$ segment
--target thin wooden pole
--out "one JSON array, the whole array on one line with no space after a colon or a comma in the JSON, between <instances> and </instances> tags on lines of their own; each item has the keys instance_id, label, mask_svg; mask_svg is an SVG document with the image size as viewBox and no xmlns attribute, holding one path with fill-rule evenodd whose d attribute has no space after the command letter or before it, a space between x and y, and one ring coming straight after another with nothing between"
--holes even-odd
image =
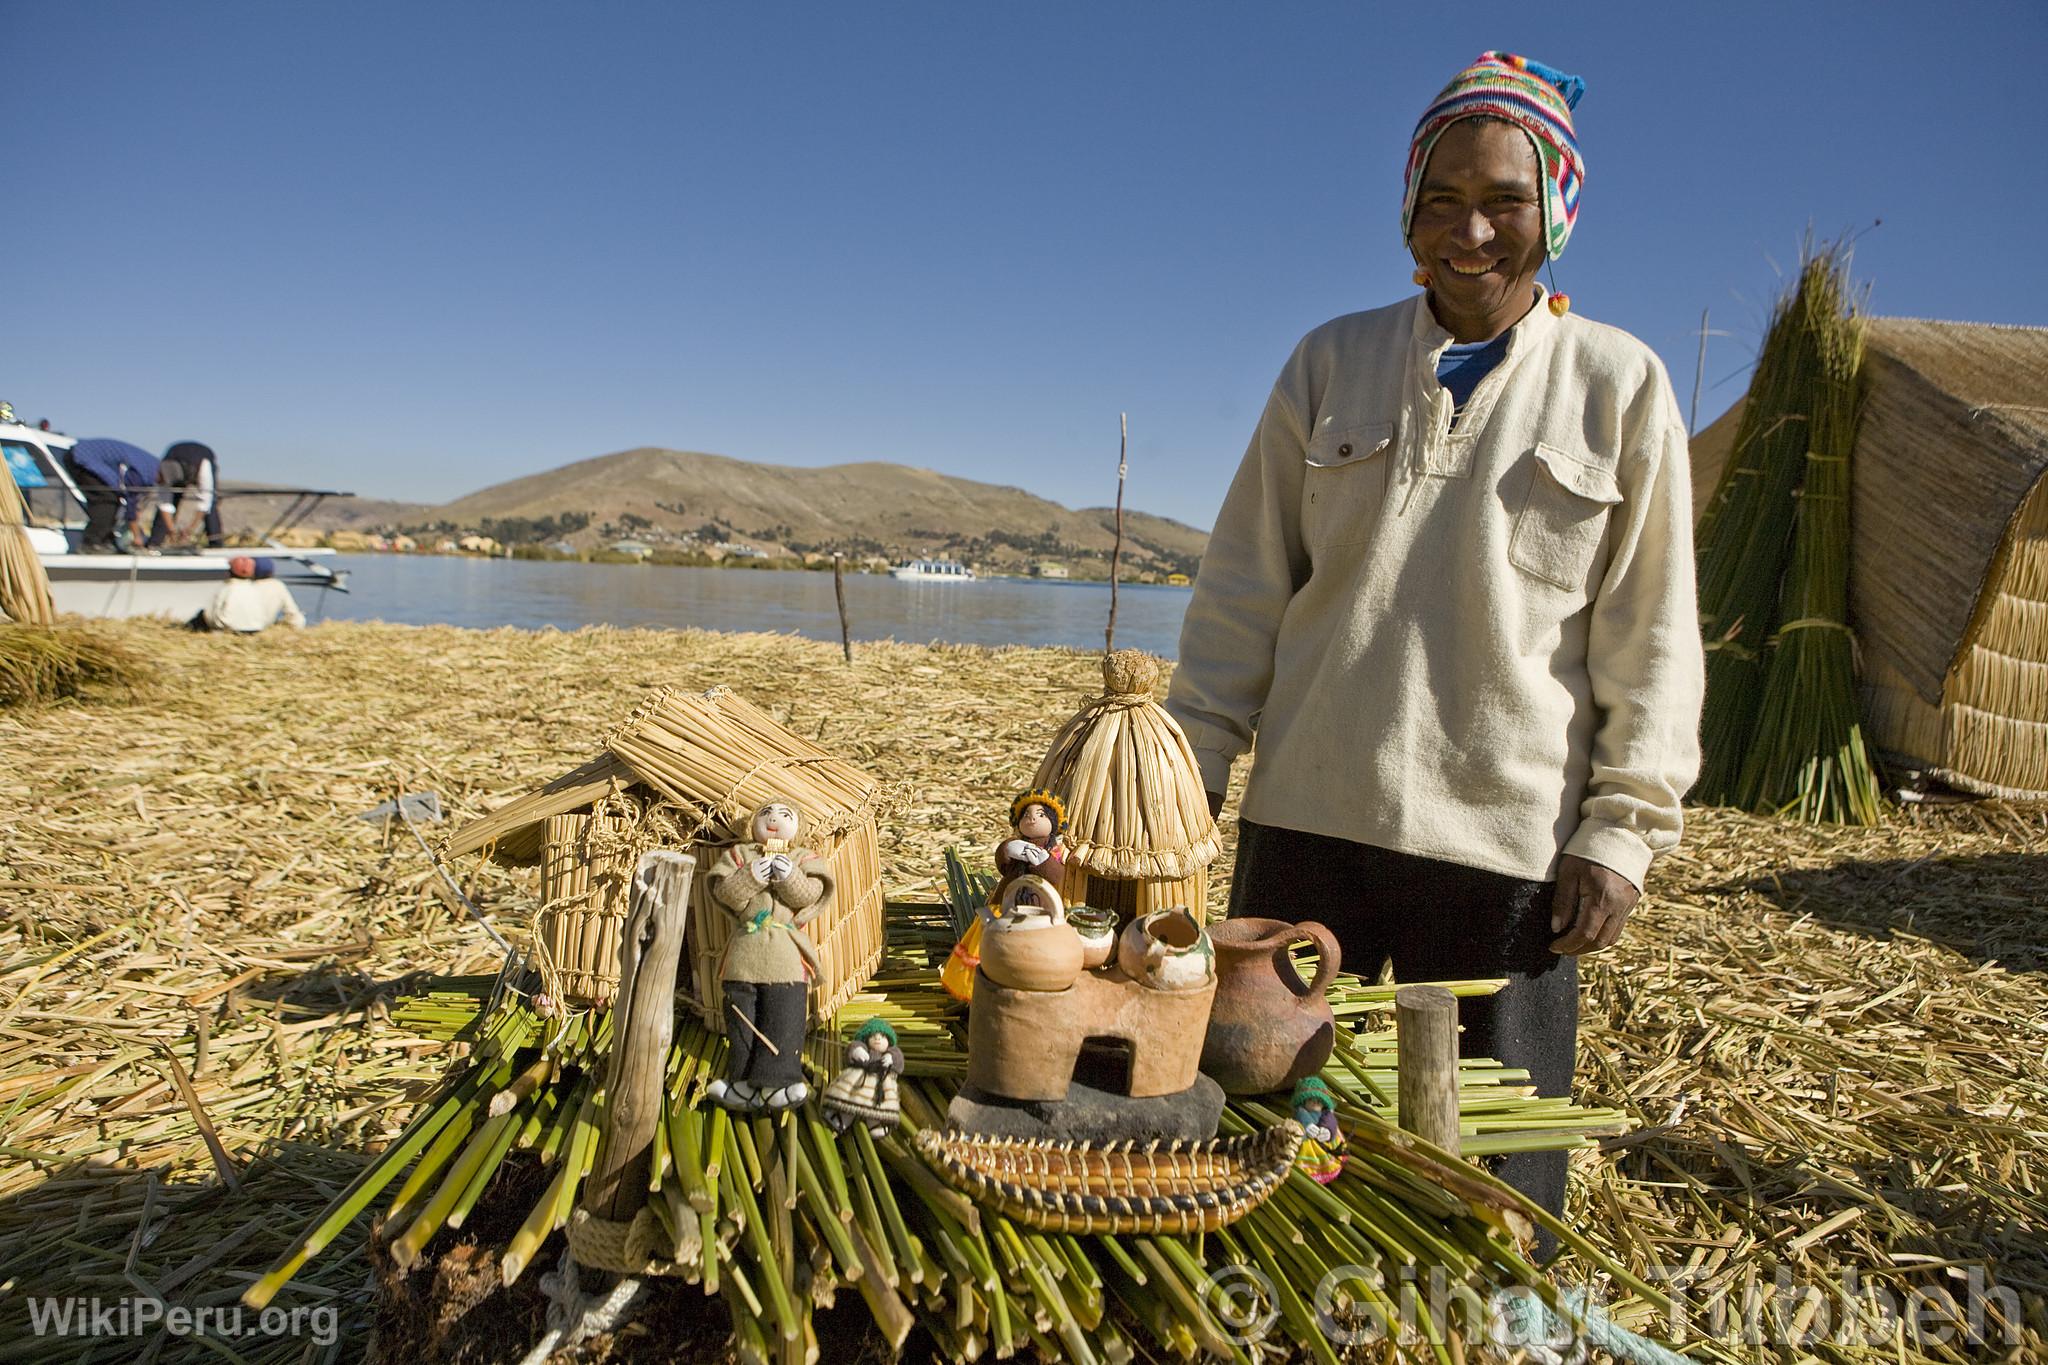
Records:
<instances>
[{"instance_id":1,"label":"thin wooden pole","mask_svg":"<svg viewBox=\"0 0 2048 1365\"><path fill-rule=\"evenodd\" d=\"M1123 501L1127 473L1128 413L1120 413L1120 444L1117 493L1115 507L1115 535L1110 576L1110 606L1106 635L1106 652L1114 652L1114 634L1117 612L1121 549L1124 531Z\"/></svg>"},{"instance_id":2,"label":"thin wooden pole","mask_svg":"<svg viewBox=\"0 0 2048 1365\"><path fill-rule=\"evenodd\" d=\"M659 849L643 855L634 874L631 903L621 949L621 975L615 1010L615 1035L605 1083L605 1125L580 1204L593 1215L612 1221L629 1221L647 1200L655 1129L663 1110L665 1070L673 1034L675 980L684 936L695 861L691 855Z\"/></svg>"},{"instance_id":3,"label":"thin wooden pole","mask_svg":"<svg viewBox=\"0 0 2048 1365\"><path fill-rule=\"evenodd\" d=\"M1457 1089L1458 1065L1457 1042L1458 1019L1456 997L1442 986L1406 986L1396 991L1398 1110L1400 1127L1454 1155L1460 1154Z\"/></svg>"},{"instance_id":4,"label":"thin wooden pole","mask_svg":"<svg viewBox=\"0 0 2048 1365\"><path fill-rule=\"evenodd\" d=\"M1708 335L1709 310L1703 308L1695 380L1692 392L1688 429L1689 436L1697 433L1697 413L1703 377Z\"/></svg>"},{"instance_id":5,"label":"thin wooden pole","mask_svg":"<svg viewBox=\"0 0 2048 1365\"><path fill-rule=\"evenodd\" d=\"M836 551L833 555L833 575L838 614L841 627L843 657L848 666L852 664L853 658L849 621L843 576L843 556Z\"/></svg>"}]
</instances>

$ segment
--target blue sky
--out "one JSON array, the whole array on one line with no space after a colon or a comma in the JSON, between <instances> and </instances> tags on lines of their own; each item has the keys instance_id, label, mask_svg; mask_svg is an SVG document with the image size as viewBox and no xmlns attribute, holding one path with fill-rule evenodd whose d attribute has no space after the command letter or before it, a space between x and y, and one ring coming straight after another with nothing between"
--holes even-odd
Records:
<instances>
[{"instance_id":1,"label":"blue sky","mask_svg":"<svg viewBox=\"0 0 2048 1365\"><path fill-rule=\"evenodd\" d=\"M1855 263L1883 314L2048 323L2048 189L2037 69L2048 44L2048 5L2028 3L1394 5L1103 0L1089 4L213 3L9 0L0 27L11 58L0 111L11 200L3 235L12 323L0 354L0 396L76 435L114 435L155 449L188 437L216 446L227 475L434 501L590 455L654 444L798 465L887 459L1029 488L1075 506L1111 500L1119 410L1132 414L1131 504L1208 526L1276 372L1299 334L1330 316L1395 300L1412 289L1395 221L1406 140L1418 113L1451 73L1488 46L1518 50L1587 78L1577 121L1589 171L1579 226L1556 276L1580 313L1627 328L1659 350L1688 401L1701 308L1713 310L1703 421L1737 397L1770 296L1805 232L1866 228Z\"/></svg>"}]
</instances>

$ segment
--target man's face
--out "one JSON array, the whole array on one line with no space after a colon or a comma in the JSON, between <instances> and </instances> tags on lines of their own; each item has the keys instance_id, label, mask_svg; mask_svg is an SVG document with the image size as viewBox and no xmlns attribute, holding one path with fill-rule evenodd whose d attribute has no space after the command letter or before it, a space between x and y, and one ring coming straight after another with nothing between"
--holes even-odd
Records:
<instances>
[{"instance_id":1,"label":"man's face","mask_svg":"<svg viewBox=\"0 0 2048 1365\"><path fill-rule=\"evenodd\" d=\"M1410 247L1431 278L1431 291L1451 314L1470 316L1524 311L1532 294L1534 279L1545 256L1540 164L1527 135L1511 124L1488 118L1466 118L1449 126L1433 148L1418 191L1410 227Z\"/></svg>"}]
</instances>

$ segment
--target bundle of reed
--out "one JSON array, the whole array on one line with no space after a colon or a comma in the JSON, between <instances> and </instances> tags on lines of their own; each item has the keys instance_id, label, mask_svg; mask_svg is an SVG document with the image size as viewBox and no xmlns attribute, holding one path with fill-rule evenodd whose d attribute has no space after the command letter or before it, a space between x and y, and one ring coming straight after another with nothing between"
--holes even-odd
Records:
<instances>
[{"instance_id":1,"label":"bundle of reed","mask_svg":"<svg viewBox=\"0 0 2048 1365\"><path fill-rule=\"evenodd\" d=\"M1817 359L1810 271L1803 271L1797 285L1776 305L1756 366L1731 455L1695 531L1699 614L1706 647L1706 688L1702 719L1702 770L1692 793L1696 799L1725 804L1734 803L1761 702L1764 652L1779 619L1781 584L1790 551L1797 489L1809 444L1809 393Z\"/></svg>"},{"instance_id":2,"label":"bundle of reed","mask_svg":"<svg viewBox=\"0 0 2048 1365\"><path fill-rule=\"evenodd\" d=\"M0 614L23 625L48 626L56 621L47 577L26 532L27 508L10 469L0 460Z\"/></svg>"},{"instance_id":3,"label":"bundle of reed","mask_svg":"<svg viewBox=\"0 0 2048 1365\"><path fill-rule=\"evenodd\" d=\"M1810 338L1812 371L1806 383L1809 436L1797 506L1792 562L1784 587L1782 621L1768 642L1768 663L1755 730L1737 786L1737 803L1748 809L1814 822L1872 824L1882 820L1882 794L1862 737L1854 638L1847 623L1851 462L1858 420L1862 333L1851 302L1845 249L1837 248L1816 254L1804 268L1799 294L1802 325Z\"/></svg>"},{"instance_id":4,"label":"bundle of reed","mask_svg":"<svg viewBox=\"0 0 2048 1365\"><path fill-rule=\"evenodd\" d=\"M619 985L621 939L629 907L631 876L640 851L631 838L638 812L609 811L548 816L545 822L541 876L541 908L535 919L535 945L554 996L568 1004L609 1005Z\"/></svg>"},{"instance_id":5,"label":"bundle of reed","mask_svg":"<svg viewBox=\"0 0 2048 1365\"><path fill-rule=\"evenodd\" d=\"M741 837L754 810L768 800L787 801L805 814L804 839L818 841L847 832L874 811L881 786L861 770L794 733L728 689L718 688L697 696L664 687L605 738L605 748L698 825L687 837Z\"/></svg>"},{"instance_id":6,"label":"bundle of reed","mask_svg":"<svg viewBox=\"0 0 2048 1365\"><path fill-rule=\"evenodd\" d=\"M811 1310L845 1288L859 1292L892 1350L921 1325L951 1361L1029 1350L1082 1362L1128 1360L1149 1349L1250 1359L1254 1343L1236 1346L1208 1286L1230 1264L1258 1267L1276 1334L1329 1365L1337 1362L1311 1288L1328 1280L1335 1312L1400 1321L1391 1286L1399 1266L1426 1267L1480 1298L1517 1285L1568 1312L1517 1248L1517 1235L1543 1216L1486 1173L1421 1145L1392 1126L1391 1037L1347 1034L1326 1072L1355 1155L1335 1183L1323 1187L1276 1158L1290 1131L1286 1115L1235 1101L1206 1167L1179 1184L1153 1169L1151 1197L1243 1194L1236 1221L1201 1236L1151 1232L1117 1235L1042 1226L1025 1212L1038 1190L1017 1170L984 1204L947 1185L919 1153L954 1151L943 1121L964 1061L949 1002L930 968L906 968L877 983L819 1031L840 1038L876 1014L890 1021L906 1054L902 1124L878 1142L859 1125L835 1137L811 1111L738 1118L704 1101L704 1086L723 1069L725 1042L693 1019L679 1021L649 1173L647 1206L674 1277L724 1298L741 1360L762 1362L816 1343ZM475 1057L243 1300L261 1306L416 1156L418 1162L382 1221L394 1261L416 1264L438 1228L456 1226L509 1153L528 1148L556 1174L497 1259L503 1283L516 1282L554 1228L569 1226L606 1103L591 1089L608 1022L581 1016L567 1045L544 1038L542 1021L489 977L449 980L394 1010L393 1021L430 1037L475 1039ZM1530 1096L1525 1074L1478 1062L1460 1072L1460 1106L1477 1151L1570 1149L1617 1130L1617 1115ZM1448 1362L1471 1324L1432 1319L1433 1305L1409 1305L1435 1359ZM1354 1023L1389 1003L1392 990L1339 977L1335 1005ZM1564 1240L1663 1312L1669 1304L1571 1229L1557 1228ZM893 946L912 957L926 946L915 925ZM1461 994L1494 989L1499 983L1459 983Z\"/></svg>"},{"instance_id":7,"label":"bundle of reed","mask_svg":"<svg viewBox=\"0 0 2048 1365\"><path fill-rule=\"evenodd\" d=\"M146 687L154 671L148 661L123 639L106 631L74 622L57 625L0 624L0 706L33 706L69 697L86 697L102 691L133 695Z\"/></svg>"},{"instance_id":8,"label":"bundle of reed","mask_svg":"<svg viewBox=\"0 0 2048 1365\"><path fill-rule=\"evenodd\" d=\"M1103 658L1103 693L1092 699L1059 730L1032 783L1059 796L1066 808L1067 872L1063 891L1068 900L1136 914L1181 903L1204 913L1207 868L1221 850L1221 838L1209 810L1199 766L1183 731L1153 696L1160 676L1159 662L1139 650L1118 650Z\"/></svg>"}]
</instances>

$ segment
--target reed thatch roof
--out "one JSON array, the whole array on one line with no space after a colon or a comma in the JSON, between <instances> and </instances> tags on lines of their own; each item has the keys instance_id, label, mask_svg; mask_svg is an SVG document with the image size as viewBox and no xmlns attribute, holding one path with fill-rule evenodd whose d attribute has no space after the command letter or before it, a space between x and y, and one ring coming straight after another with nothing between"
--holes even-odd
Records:
<instances>
[{"instance_id":1,"label":"reed thatch roof","mask_svg":"<svg viewBox=\"0 0 2048 1365\"><path fill-rule=\"evenodd\" d=\"M1161 672L1159 662L1137 650L1118 650L1104 657L1104 692L1091 700L1061 728L1034 778L1034 786L1056 792L1066 804L1069 863L1100 877L1124 880L1176 881L1193 877L1219 854L1222 845L1194 756L1181 728L1154 698Z\"/></svg>"},{"instance_id":2,"label":"reed thatch roof","mask_svg":"<svg viewBox=\"0 0 2048 1365\"><path fill-rule=\"evenodd\" d=\"M1944 681L1969 641L1974 615L1998 554L2029 493L2048 471L2048 328L1882 318L1867 320L1865 366L1866 401L1853 460L1851 616L1866 654L1878 655L1932 705L1941 702ZM1730 453L1741 411L1740 404L1694 437L1691 450L1695 511L1705 506Z\"/></svg>"},{"instance_id":3,"label":"reed thatch roof","mask_svg":"<svg viewBox=\"0 0 2048 1365\"><path fill-rule=\"evenodd\" d=\"M787 800L801 812L809 838L835 837L871 815L880 785L859 769L788 730L764 712L722 687L700 694L659 691L606 736L603 751L588 762L453 832L443 851L449 858L487 848L495 861L516 866L537 862L542 855L542 824L548 817L582 809L637 785L648 788L692 827L689 838L735 838L754 809L768 800Z\"/></svg>"}]
</instances>

